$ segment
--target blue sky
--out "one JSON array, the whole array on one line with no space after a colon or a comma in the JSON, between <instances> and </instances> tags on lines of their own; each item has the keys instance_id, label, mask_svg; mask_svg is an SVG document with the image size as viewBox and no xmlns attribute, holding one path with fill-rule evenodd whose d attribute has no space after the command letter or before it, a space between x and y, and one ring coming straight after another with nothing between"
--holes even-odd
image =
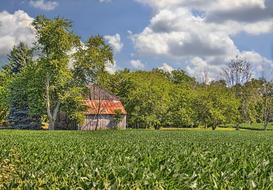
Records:
<instances>
[{"instance_id":1,"label":"blue sky","mask_svg":"<svg viewBox=\"0 0 273 190\"><path fill-rule=\"evenodd\" d=\"M29 42L33 40L28 28L30 20L38 15L44 15L50 18L60 16L71 20L74 26L73 30L85 41L89 36L99 34L105 36L106 41L115 48L119 48L115 52L116 66L110 69L115 70L124 68L137 69L145 69L160 68L169 71L175 68L183 68L191 75L200 76L203 72L208 72L211 79L218 79L222 68L234 55L239 55L253 62L254 71L257 76L266 70L273 68L272 60L273 54L273 9L273 0L207 0L205 4L203 0L78 0L0 0L0 56L5 57L13 45L17 44L19 40ZM12 31L13 25L17 28ZM10 32L6 33L7 27Z\"/></svg>"}]
</instances>

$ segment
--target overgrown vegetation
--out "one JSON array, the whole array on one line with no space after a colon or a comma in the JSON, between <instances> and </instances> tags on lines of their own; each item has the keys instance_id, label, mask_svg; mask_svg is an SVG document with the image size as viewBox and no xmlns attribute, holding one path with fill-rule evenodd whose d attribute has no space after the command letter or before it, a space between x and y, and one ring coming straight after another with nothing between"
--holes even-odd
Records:
<instances>
[{"instance_id":1,"label":"overgrown vegetation","mask_svg":"<svg viewBox=\"0 0 273 190\"><path fill-rule=\"evenodd\" d=\"M273 189L272 177L273 157L272 151L273 132L225 132L185 131L158 131L128 130L126 131L99 131L94 133L78 132L54 132L32 131L0 131L0 189L83 189Z\"/></svg>"}]
</instances>

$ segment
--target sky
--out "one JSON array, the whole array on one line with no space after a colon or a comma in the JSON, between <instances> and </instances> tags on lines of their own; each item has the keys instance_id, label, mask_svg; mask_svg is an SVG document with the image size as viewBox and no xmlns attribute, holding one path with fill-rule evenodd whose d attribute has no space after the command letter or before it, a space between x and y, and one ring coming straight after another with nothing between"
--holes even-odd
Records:
<instances>
[{"instance_id":1,"label":"sky","mask_svg":"<svg viewBox=\"0 0 273 190\"><path fill-rule=\"evenodd\" d=\"M208 75L211 80L221 79L222 70L229 61L238 55L251 63L254 75L258 78L262 75L273 76L273 0L0 0L0 60L4 62L12 47L22 41L31 46L35 40L35 35L31 23L36 16L41 15L51 18L59 16L71 20L73 24L73 31L80 36L83 43L91 36L99 34L103 36L105 40L114 50L115 64L107 68L109 72L127 68L134 70L150 70L154 68L159 68L169 72L175 69L183 69L189 74L201 80L204 74Z\"/></svg>"}]
</instances>

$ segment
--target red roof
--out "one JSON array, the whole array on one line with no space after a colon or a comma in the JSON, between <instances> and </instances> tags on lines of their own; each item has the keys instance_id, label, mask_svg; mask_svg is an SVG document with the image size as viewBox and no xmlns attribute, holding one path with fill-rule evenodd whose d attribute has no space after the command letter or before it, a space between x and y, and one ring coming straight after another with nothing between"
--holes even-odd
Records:
<instances>
[{"instance_id":1,"label":"red roof","mask_svg":"<svg viewBox=\"0 0 273 190\"><path fill-rule=\"evenodd\" d=\"M87 112L86 114L94 115L98 114L103 115L115 115L117 110L120 110L122 114L127 114L127 113L124 107L120 101L114 100L85 100L85 104L87 107ZM99 109L100 106L100 111Z\"/></svg>"}]
</instances>

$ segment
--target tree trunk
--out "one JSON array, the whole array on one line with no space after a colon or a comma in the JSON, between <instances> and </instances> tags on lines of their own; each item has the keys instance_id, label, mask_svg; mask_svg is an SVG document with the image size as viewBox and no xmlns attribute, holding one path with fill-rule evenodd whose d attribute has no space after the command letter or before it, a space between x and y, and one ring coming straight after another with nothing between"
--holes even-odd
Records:
<instances>
[{"instance_id":1,"label":"tree trunk","mask_svg":"<svg viewBox=\"0 0 273 190\"><path fill-rule=\"evenodd\" d=\"M236 130L240 130L240 124L238 122L236 125Z\"/></svg>"},{"instance_id":2,"label":"tree trunk","mask_svg":"<svg viewBox=\"0 0 273 190\"><path fill-rule=\"evenodd\" d=\"M50 130L54 130L55 128L55 122L57 118L57 116L60 106L60 102L58 101L52 115L51 111L51 107L50 98L49 92L50 80L49 76L47 76L46 83L46 103L47 111L48 121L49 119L48 124L48 129Z\"/></svg>"},{"instance_id":3,"label":"tree trunk","mask_svg":"<svg viewBox=\"0 0 273 190\"><path fill-rule=\"evenodd\" d=\"M55 126L55 123L51 120L49 120L48 125L48 129L50 130L54 130Z\"/></svg>"},{"instance_id":4,"label":"tree trunk","mask_svg":"<svg viewBox=\"0 0 273 190\"><path fill-rule=\"evenodd\" d=\"M265 84L264 91L264 97L265 95L264 100L264 130L267 130L268 124L268 106L267 91L267 87Z\"/></svg>"},{"instance_id":5,"label":"tree trunk","mask_svg":"<svg viewBox=\"0 0 273 190\"><path fill-rule=\"evenodd\" d=\"M98 108L96 116L96 122L95 131L97 131L99 123L99 118L101 107L101 89L99 89L99 95L98 100L99 98L98 103Z\"/></svg>"}]
</instances>

